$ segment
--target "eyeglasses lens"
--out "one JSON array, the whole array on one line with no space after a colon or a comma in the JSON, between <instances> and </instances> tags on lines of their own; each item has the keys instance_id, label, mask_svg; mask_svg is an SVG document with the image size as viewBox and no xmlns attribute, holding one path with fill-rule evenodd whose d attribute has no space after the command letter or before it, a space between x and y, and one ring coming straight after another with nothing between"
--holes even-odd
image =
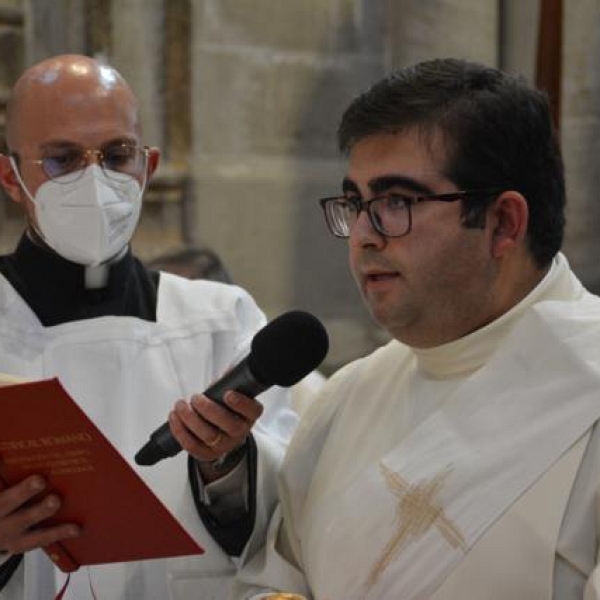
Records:
<instances>
[{"instance_id":1,"label":"eyeglasses lens","mask_svg":"<svg viewBox=\"0 0 600 600\"><path fill-rule=\"evenodd\" d=\"M107 171L111 171L128 174L134 176L139 175L143 167L143 151L134 146L123 144L106 148L103 154L102 166Z\"/></svg>"},{"instance_id":2,"label":"eyeglasses lens","mask_svg":"<svg viewBox=\"0 0 600 600\"><path fill-rule=\"evenodd\" d=\"M84 157L82 152L71 150L64 150L58 151L54 150L42 158L42 166L44 171L49 178L54 179L81 169L84 162Z\"/></svg>"},{"instance_id":3,"label":"eyeglasses lens","mask_svg":"<svg viewBox=\"0 0 600 600\"><path fill-rule=\"evenodd\" d=\"M363 203L345 198L337 198L331 199L325 204L327 221L333 234L340 237L348 237L362 210L368 210L373 228L380 233L393 237L398 237L406 234L410 227L410 221L409 206L405 199L397 196L387 196L374 199L367 203Z\"/></svg>"},{"instance_id":4,"label":"eyeglasses lens","mask_svg":"<svg viewBox=\"0 0 600 600\"><path fill-rule=\"evenodd\" d=\"M97 156L100 164L106 175L119 180L124 175L136 177L143 171L145 154L143 150L136 146L129 144L118 144L108 146L102 150L85 150L77 148L61 149L50 149L42 159L42 167L47 176L52 179L60 178L63 182L67 176L72 175L69 180L77 179L81 174L82 170L89 164L93 156Z\"/></svg>"},{"instance_id":5,"label":"eyeglasses lens","mask_svg":"<svg viewBox=\"0 0 600 600\"><path fill-rule=\"evenodd\" d=\"M400 196L394 195L391 195L375 199L371 204L371 215L373 223L376 229L382 233L391 237L398 237L407 233L410 227L410 206L406 199Z\"/></svg>"}]
</instances>

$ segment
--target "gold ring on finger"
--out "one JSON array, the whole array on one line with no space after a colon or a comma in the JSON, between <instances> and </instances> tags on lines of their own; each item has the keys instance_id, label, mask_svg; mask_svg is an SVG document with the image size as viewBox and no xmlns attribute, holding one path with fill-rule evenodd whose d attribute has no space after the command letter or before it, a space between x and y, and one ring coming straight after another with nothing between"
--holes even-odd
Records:
<instances>
[{"instance_id":1,"label":"gold ring on finger","mask_svg":"<svg viewBox=\"0 0 600 600\"><path fill-rule=\"evenodd\" d=\"M205 441L204 442L205 445L210 448L214 448L215 447L221 442L222 438L222 433L223 432L219 431L216 436L211 442Z\"/></svg>"}]
</instances>

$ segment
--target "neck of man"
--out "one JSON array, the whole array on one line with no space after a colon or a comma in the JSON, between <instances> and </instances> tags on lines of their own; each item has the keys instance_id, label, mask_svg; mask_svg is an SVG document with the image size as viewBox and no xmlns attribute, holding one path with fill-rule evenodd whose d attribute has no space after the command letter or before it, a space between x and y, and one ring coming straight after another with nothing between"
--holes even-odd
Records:
<instances>
[{"instance_id":1,"label":"neck of man","mask_svg":"<svg viewBox=\"0 0 600 600\"><path fill-rule=\"evenodd\" d=\"M405 327L400 331L391 331L393 337L408 346L421 349L434 348L460 339L492 323L521 302L538 286L550 269L551 263L542 268L537 266L528 253L519 260L506 260L501 263L497 274L487 289L478 299L482 310L476 314L471 307L467 307L463 313L457 315L456 306L452 306L446 313L439 312L431 323L421 323Z\"/></svg>"}]
</instances>

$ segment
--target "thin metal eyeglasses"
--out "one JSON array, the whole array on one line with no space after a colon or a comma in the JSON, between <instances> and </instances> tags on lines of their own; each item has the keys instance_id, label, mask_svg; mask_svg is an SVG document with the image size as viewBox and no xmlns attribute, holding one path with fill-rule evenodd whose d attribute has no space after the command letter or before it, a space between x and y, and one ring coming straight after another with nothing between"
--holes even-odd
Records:
<instances>
[{"instance_id":1,"label":"thin metal eyeglasses","mask_svg":"<svg viewBox=\"0 0 600 600\"><path fill-rule=\"evenodd\" d=\"M91 148L86 149L76 145L61 145L44 149L41 159L28 159L20 157L15 153L10 154L16 162L28 162L39 164L47 177L59 183L69 183L75 181L81 177L85 169L95 157L98 163L108 178L118 181L123 179L123 175L138 177L143 173L149 152L149 148L125 142L112 142L99 149Z\"/></svg>"},{"instance_id":2,"label":"thin metal eyeglasses","mask_svg":"<svg viewBox=\"0 0 600 600\"><path fill-rule=\"evenodd\" d=\"M454 192L413 196L397 193L391 193L373 198L365 201L356 196L348 197L344 196L321 198L319 202L323 210L328 228L334 236L342 238L349 238L351 230L363 210L366 212L373 228L376 232L386 237L401 237L407 235L412 229L412 205L425 201L433 201L452 202L471 197L479 197L483 198L497 195L504 191L500 188L490 188L488 189L464 190Z\"/></svg>"}]
</instances>

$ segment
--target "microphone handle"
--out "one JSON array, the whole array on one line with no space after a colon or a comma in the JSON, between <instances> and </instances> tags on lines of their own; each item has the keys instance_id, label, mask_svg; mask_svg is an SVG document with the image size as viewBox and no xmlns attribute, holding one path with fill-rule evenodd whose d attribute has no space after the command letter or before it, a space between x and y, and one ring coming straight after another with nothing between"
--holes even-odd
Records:
<instances>
[{"instance_id":1,"label":"microphone handle","mask_svg":"<svg viewBox=\"0 0 600 600\"><path fill-rule=\"evenodd\" d=\"M264 384L256 379L249 366L248 361L248 357L239 363L229 372L220 379L211 385L204 393L209 398L227 408L229 408L224 402L223 397L226 391L231 390L237 391L249 397L253 398L270 387L270 385Z\"/></svg>"},{"instance_id":2,"label":"microphone handle","mask_svg":"<svg viewBox=\"0 0 600 600\"><path fill-rule=\"evenodd\" d=\"M226 391L231 390L235 390L240 392L245 395L253 398L270 387L256 380L249 367L247 359L244 359L231 371L219 380L211 385L203 394L229 410L231 410L224 402L223 397ZM161 449L163 457L170 457L175 455L181 451L181 446L173 436L170 430L169 423L166 422L151 434L149 445L157 446Z\"/></svg>"},{"instance_id":3,"label":"microphone handle","mask_svg":"<svg viewBox=\"0 0 600 600\"><path fill-rule=\"evenodd\" d=\"M144 447L140 450L136 456L136 461L139 464L154 464L163 458L174 456L181 451L181 447L179 443L172 435L168 421L152 433L149 440ZM149 456L153 457L147 460L152 461L147 463L146 462L140 463L139 458Z\"/></svg>"}]
</instances>

